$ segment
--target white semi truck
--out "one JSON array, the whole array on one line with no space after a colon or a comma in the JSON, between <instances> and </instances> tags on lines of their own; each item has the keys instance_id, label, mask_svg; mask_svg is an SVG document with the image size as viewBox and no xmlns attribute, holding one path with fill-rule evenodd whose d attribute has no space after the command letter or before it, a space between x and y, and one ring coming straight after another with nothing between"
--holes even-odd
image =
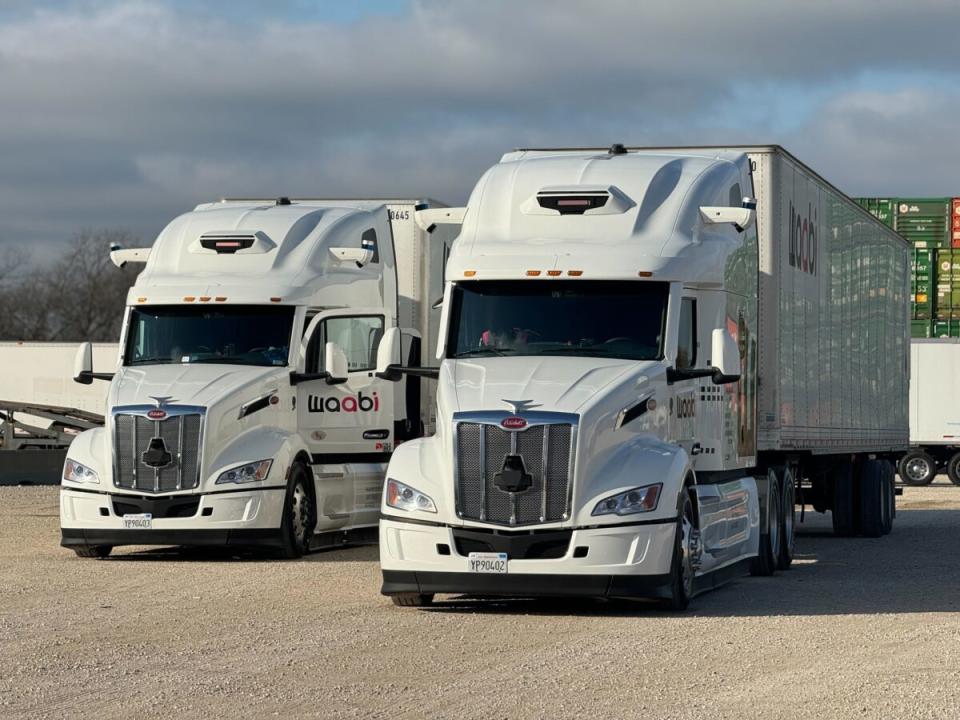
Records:
<instances>
[{"instance_id":1,"label":"white semi truck","mask_svg":"<svg viewBox=\"0 0 960 720\"><path fill-rule=\"evenodd\" d=\"M395 446L430 429L430 394L416 376L385 378L388 365L421 363L420 354L432 349L430 329L440 314L428 300L440 297L446 249L441 234L428 235L414 224L414 212L433 203L419 200L278 200L228 200L201 205L169 223L150 249L114 249L113 261L147 263L130 292L115 367L93 367L89 343L79 348L75 376L80 383L110 380L105 427L81 433L70 446L63 472L60 508L62 544L84 557L105 557L117 545L237 545L273 548L292 558L312 547L375 538L386 462Z\"/></svg>"},{"instance_id":2,"label":"white semi truck","mask_svg":"<svg viewBox=\"0 0 960 720\"><path fill-rule=\"evenodd\" d=\"M792 563L796 499L831 512L837 534L877 536L890 531L895 513L892 456L908 446L909 248L905 241L780 147L632 149L617 145L607 149L522 150L509 153L480 179L465 209L447 214L463 223L448 262L440 328L436 434L398 447L389 464L379 531L384 593L400 605L427 605L435 595L653 597L682 609L693 595L737 573L769 574Z\"/></svg>"},{"instance_id":3,"label":"white semi truck","mask_svg":"<svg viewBox=\"0 0 960 720\"><path fill-rule=\"evenodd\" d=\"M899 473L904 483L911 485L925 485L931 483L938 472L945 471L951 482L960 486L960 375L956 372L960 364L960 339L912 339L911 344L910 425L910 449L899 461Z\"/></svg>"}]
</instances>

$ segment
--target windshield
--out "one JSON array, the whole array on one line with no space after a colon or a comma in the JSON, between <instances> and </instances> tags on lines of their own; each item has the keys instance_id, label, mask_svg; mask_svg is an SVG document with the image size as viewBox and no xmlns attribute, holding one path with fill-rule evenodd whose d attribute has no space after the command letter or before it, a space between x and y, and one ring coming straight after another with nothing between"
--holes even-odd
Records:
<instances>
[{"instance_id":1,"label":"windshield","mask_svg":"<svg viewBox=\"0 0 960 720\"><path fill-rule=\"evenodd\" d=\"M260 366L287 366L294 311L293 306L223 306L219 307L179 305L175 306L145 306L132 308L126 344L125 365L212 363Z\"/></svg>"},{"instance_id":2,"label":"windshield","mask_svg":"<svg viewBox=\"0 0 960 720\"><path fill-rule=\"evenodd\" d=\"M458 358L487 356L564 355L648 360L661 358L668 290L668 283L641 281L548 281L479 281L459 283L453 289L452 312L447 357Z\"/></svg>"}]
</instances>

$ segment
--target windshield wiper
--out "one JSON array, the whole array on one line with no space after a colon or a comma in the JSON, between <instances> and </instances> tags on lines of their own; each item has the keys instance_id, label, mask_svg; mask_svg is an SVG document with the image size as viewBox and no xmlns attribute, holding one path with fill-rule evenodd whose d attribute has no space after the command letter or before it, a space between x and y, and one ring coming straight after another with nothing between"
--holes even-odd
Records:
<instances>
[{"instance_id":1,"label":"windshield wiper","mask_svg":"<svg viewBox=\"0 0 960 720\"><path fill-rule=\"evenodd\" d=\"M129 361L128 365L133 366L143 364L169 364L178 363L181 361L166 357L153 357L149 358L139 358Z\"/></svg>"},{"instance_id":2,"label":"windshield wiper","mask_svg":"<svg viewBox=\"0 0 960 720\"><path fill-rule=\"evenodd\" d=\"M454 359L468 357L490 355L505 356L508 352L516 352L516 350L511 348L500 348L486 347L484 348L480 348L462 351L455 355Z\"/></svg>"}]
</instances>

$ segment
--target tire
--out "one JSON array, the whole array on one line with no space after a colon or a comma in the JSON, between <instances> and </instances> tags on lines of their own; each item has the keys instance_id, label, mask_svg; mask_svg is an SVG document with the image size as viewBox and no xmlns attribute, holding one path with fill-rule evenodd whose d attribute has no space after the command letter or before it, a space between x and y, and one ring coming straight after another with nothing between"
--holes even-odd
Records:
<instances>
[{"instance_id":1,"label":"tire","mask_svg":"<svg viewBox=\"0 0 960 720\"><path fill-rule=\"evenodd\" d=\"M780 498L780 485L776 472L771 470L768 474L767 512L768 524L765 532L761 532L759 543L759 554L751 561L750 574L756 576L772 576L776 571L780 555L781 527L782 514Z\"/></svg>"},{"instance_id":2,"label":"tire","mask_svg":"<svg viewBox=\"0 0 960 720\"><path fill-rule=\"evenodd\" d=\"M883 461L875 460L867 460L862 463L858 474L860 519L860 532L864 537L875 538L880 537L883 533L887 502L883 487L886 478L883 467Z\"/></svg>"},{"instance_id":3,"label":"tire","mask_svg":"<svg viewBox=\"0 0 960 720\"><path fill-rule=\"evenodd\" d=\"M674 611L683 611L687 609L693 593L693 584L695 571L693 565L693 554L692 543L696 542L695 535L696 528L692 502L688 490L684 488L680 502L675 537L673 558L671 565L670 597L664 601L664 608Z\"/></svg>"},{"instance_id":4,"label":"tire","mask_svg":"<svg viewBox=\"0 0 960 720\"><path fill-rule=\"evenodd\" d=\"M895 498L894 475L893 465L888 461L883 461L883 480L884 504L883 525L882 532L885 536L892 531L895 514Z\"/></svg>"},{"instance_id":5,"label":"tire","mask_svg":"<svg viewBox=\"0 0 960 720\"><path fill-rule=\"evenodd\" d=\"M960 485L960 451L951 456L947 465L947 476L954 485Z\"/></svg>"},{"instance_id":6,"label":"tire","mask_svg":"<svg viewBox=\"0 0 960 720\"><path fill-rule=\"evenodd\" d=\"M434 594L400 593L391 596L394 605L402 607L423 607L433 605Z\"/></svg>"},{"instance_id":7,"label":"tire","mask_svg":"<svg viewBox=\"0 0 960 720\"><path fill-rule=\"evenodd\" d=\"M936 474L937 464L932 456L921 450L912 450L903 456L898 464L898 472L903 483L912 486L920 486L929 485L933 480Z\"/></svg>"},{"instance_id":8,"label":"tire","mask_svg":"<svg viewBox=\"0 0 960 720\"><path fill-rule=\"evenodd\" d=\"M793 471L789 467L783 470L780 495L781 501L781 512L779 553L777 560L777 570L787 570L791 567L794 556L795 543L796 499L796 482Z\"/></svg>"},{"instance_id":9,"label":"tire","mask_svg":"<svg viewBox=\"0 0 960 720\"><path fill-rule=\"evenodd\" d=\"M832 518L834 534L843 537L851 537L857 534L858 509L855 503L856 498L854 478L854 467L851 461L841 461L833 478L833 495Z\"/></svg>"},{"instance_id":10,"label":"tire","mask_svg":"<svg viewBox=\"0 0 960 720\"><path fill-rule=\"evenodd\" d=\"M112 553L113 546L108 545L100 545L96 546L88 546L74 547L73 549L76 555L81 558L91 558L102 559L107 557Z\"/></svg>"},{"instance_id":11,"label":"tire","mask_svg":"<svg viewBox=\"0 0 960 720\"><path fill-rule=\"evenodd\" d=\"M294 559L302 557L309 550L309 544L316 522L316 514L310 484L312 477L311 471L299 462L292 466L285 497L281 527L281 542L280 555L286 559Z\"/></svg>"}]
</instances>

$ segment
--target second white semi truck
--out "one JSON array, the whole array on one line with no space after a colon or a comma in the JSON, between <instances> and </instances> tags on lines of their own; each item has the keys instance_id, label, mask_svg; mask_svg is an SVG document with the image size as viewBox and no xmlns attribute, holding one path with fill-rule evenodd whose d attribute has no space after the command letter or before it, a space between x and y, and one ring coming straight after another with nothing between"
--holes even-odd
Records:
<instances>
[{"instance_id":1,"label":"second white semi truck","mask_svg":"<svg viewBox=\"0 0 960 720\"><path fill-rule=\"evenodd\" d=\"M420 356L431 350L439 311L429 301L440 296L446 247L441 234L429 235L415 226L414 213L429 201L279 200L229 200L202 205L170 222L150 249L115 249L114 262L146 262L129 295L116 365L93 367L89 344L80 348L75 375L80 382L110 380L105 427L84 431L71 443L64 466L60 502L62 544L84 557L105 557L117 545L237 545L276 548L286 557L296 557L311 547L375 538L386 462L398 443L418 436L432 424L430 394L416 376L386 378L385 368L394 363L421 364Z\"/></svg>"},{"instance_id":2,"label":"second white semi truck","mask_svg":"<svg viewBox=\"0 0 960 720\"><path fill-rule=\"evenodd\" d=\"M448 213L463 224L448 261L440 329L436 435L403 444L390 458L379 533L384 592L400 605L427 605L436 593L506 596L654 597L682 609L694 594L740 572L768 575L792 562L796 497L832 515L836 534L878 536L891 531L894 513L893 456L906 450L908 439L909 249L905 241L780 147L632 149L617 145L607 149L520 150L508 154L481 178L463 211Z\"/></svg>"}]
</instances>

